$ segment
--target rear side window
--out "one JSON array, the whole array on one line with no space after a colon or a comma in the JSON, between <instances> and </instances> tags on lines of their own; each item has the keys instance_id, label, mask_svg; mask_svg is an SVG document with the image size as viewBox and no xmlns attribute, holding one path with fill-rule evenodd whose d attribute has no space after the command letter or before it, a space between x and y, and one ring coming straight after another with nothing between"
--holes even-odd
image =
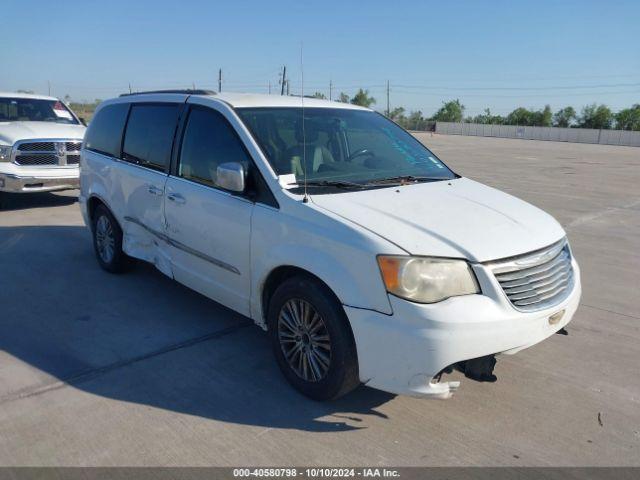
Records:
<instances>
[{"instance_id":1,"label":"rear side window","mask_svg":"<svg viewBox=\"0 0 640 480\"><path fill-rule=\"evenodd\" d=\"M227 162L239 162L243 164L245 169L249 168L250 160L234 130L222 115L212 110L206 109L193 108L189 114L182 144L178 176L211 186L215 186L217 176L216 173L218 165Z\"/></svg>"},{"instance_id":2,"label":"rear side window","mask_svg":"<svg viewBox=\"0 0 640 480\"><path fill-rule=\"evenodd\" d=\"M179 113L178 104L141 104L143 105L132 105L127 124L122 155L123 160L160 171L165 171L169 164L172 146Z\"/></svg>"},{"instance_id":3,"label":"rear side window","mask_svg":"<svg viewBox=\"0 0 640 480\"><path fill-rule=\"evenodd\" d=\"M85 148L110 156L119 157L123 131L129 106L130 105L126 103L108 105L99 110L90 123L84 138Z\"/></svg>"}]
</instances>

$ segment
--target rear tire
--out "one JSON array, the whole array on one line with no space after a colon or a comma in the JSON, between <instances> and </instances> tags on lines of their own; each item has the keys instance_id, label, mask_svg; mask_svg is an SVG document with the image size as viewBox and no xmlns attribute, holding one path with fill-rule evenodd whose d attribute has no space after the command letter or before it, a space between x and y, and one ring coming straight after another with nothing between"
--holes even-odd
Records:
<instances>
[{"instance_id":1,"label":"rear tire","mask_svg":"<svg viewBox=\"0 0 640 480\"><path fill-rule=\"evenodd\" d=\"M130 269L134 260L123 252L122 247L123 233L118 223L108 209L103 205L98 205L95 210L92 220L92 229L94 249L98 262L103 269L111 273L122 273Z\"/></svg>"},{"instance_id":2,"label":"rear tire","mask_svg":"<svg viewBox=\"0 0 640 480\"><path fill-rule=\"evenodd\" d=\"M357 357L356 347L347 317L340 303L332 292L321 282L309 276L299 275L284 281L275 291L268 305L268 321L269 333L275 357L282 372L289 382L301 393L315 400L326 400L338 398L356 388L359 384Z\"/></svg>"}]
</instances>

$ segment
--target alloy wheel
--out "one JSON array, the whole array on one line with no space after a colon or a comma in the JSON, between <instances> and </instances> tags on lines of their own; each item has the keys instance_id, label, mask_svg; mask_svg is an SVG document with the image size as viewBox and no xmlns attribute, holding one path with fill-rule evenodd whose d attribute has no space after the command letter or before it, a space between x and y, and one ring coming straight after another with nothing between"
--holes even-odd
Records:
<instances>
[{"instance_id":1,"label":"alloy wheel","mask_svg":"<svg viewBox=\"0 0 640 480\"><path fill-rule=\"evenodd\" d=\"M290 299L282 306L278 318L278 337L283 354L290 368L302 379L309 382L317 382L326 377L331 363L331 345L329 333L321 316L309 302L301 299Z\"/></svg>"},{"instance_id":2,"label":"alloy wheel","mask_svg":"<svg viewBox=\"0 0 640 480\"><path fill-rule=\"evenodd\" d=\"M114 230L110 220L106 215L101 215L97 220L95 229L96 241L96 246L101 259L106 263L110 263L113 260L115 252L115 245Z\"/></svg>"}]
</instances>

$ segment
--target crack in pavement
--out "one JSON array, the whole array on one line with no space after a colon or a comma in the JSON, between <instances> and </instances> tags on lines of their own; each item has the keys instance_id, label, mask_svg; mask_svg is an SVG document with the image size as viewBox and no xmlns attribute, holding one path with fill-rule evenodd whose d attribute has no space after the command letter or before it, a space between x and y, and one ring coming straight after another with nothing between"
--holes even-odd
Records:
<instances>
[{"instance_id":1,"label":"crack in pavement","mask_svg":"<svg viewBox=\"0 0 640 480\"><path fill-rule=\"evenodd\" d=\"M581 302L581 306L613 314L626 317L640 320L640 317L629 314L619 312L604 308L591 305L582 303Z\"/></svg>"},{"instance_id":2,"label":"crack in pavement","mask_svg":"<svg viewBox=\"0 0 640 480\"><path fill-rule=\"evenodd\" d=\"M623 211L632 209L640 204L640 200L637 200L630 203L623 205L606 208L598 211L590 213L580 216L572 221L566 225L565 230L570 230L576 227L586 223L590 223L590 222L608 214L620 211Z\"/></svg>"},{"instance_id":3,"label":"crack in pavement","mask_svg":"<svg viewBox=\"0 0 640 480\"><path fill-rule=\"evenodd\" d=\"M112 363L101 367L89 369L62 379L43 385L32 388L27 388L17 392L13 392L4 396L0 396L0 405L8 402L40 395L44 393L71 385L76 385L96 378L117 369L125 367L156 357L181 349L190 347L213 339L217 339L245 328L254 325L253 322L246 321L238 325L229 327L178 343L174 344L131 358Z\"/></svg>"}]
</instances>

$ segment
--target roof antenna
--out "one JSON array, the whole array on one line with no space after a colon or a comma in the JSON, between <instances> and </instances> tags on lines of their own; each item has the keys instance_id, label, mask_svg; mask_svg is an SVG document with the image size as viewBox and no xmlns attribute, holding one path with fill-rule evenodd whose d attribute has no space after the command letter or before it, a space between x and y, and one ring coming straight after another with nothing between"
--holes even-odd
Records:
<instances>
[{"instance_id":1,"label":"roof antenna","mask_svg":"<svg viewBox=\"0 0 640 480\"><path fill-rule=\"evenodd\" d=\"M308 203L309 199L307 191L307 173L306 150L306 137L305 128L304 105L304 79L303 56L303 44L301 41L300 50L301 81L301 93L302 127L303 159L304 192L303 203Z\"/></svg>"}]
</instances>

